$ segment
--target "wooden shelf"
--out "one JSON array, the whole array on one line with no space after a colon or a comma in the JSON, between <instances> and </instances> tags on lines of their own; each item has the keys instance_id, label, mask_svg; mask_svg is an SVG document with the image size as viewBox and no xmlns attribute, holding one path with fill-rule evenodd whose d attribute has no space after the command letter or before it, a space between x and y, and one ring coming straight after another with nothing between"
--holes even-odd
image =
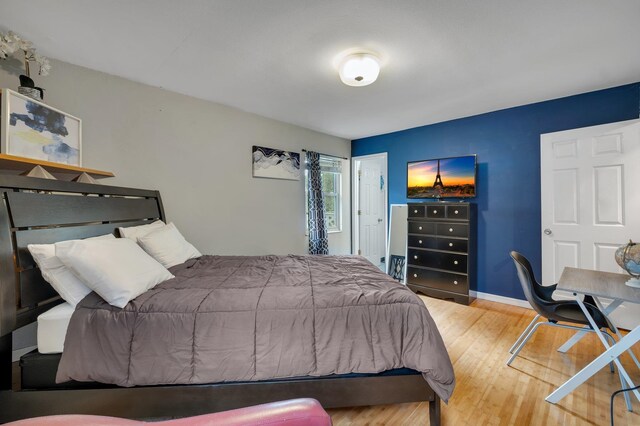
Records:
<instances>
[{"instance_id":1,"label":"wooden shelf","mask_svg":"<svg viewBox=\"0 0 640 426\"><path fill-rule=\"evenodd\" d=\"M58 163L4 154L0 154L0 170L7 170L28 171L37 165L41 166L51 173L56 174L78 175L84 172L96 179L106 178L116 176L111 172Z\"/></svg>"}]
</instances>

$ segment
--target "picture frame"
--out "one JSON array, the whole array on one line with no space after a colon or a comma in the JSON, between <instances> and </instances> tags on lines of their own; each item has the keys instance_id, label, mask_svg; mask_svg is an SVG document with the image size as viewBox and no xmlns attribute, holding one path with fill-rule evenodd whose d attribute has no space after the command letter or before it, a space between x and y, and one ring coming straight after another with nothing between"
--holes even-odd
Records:
<instances>
[{"instance_id":1,"label":"picture frame","mask_svg":"<svg viewBox=\"0 0 640 426\"><path fill-rule=\"evenodd\" d=\"M299 181L302 172L300 165L300 153L253 145L252 150L252 176L255 178L263 178L292 180Z\"/></svg>"},{"instance_id":2,"label":"picture frame","mask_svg":"<svg viewBox=\"0 0 640 426\"><path fill-rule=\"evenodd\" d=\"M2 88L0 92L0 153L75 166L82 166L82 123L81 119L9 89Z\"/></svg>"}]
</instances>

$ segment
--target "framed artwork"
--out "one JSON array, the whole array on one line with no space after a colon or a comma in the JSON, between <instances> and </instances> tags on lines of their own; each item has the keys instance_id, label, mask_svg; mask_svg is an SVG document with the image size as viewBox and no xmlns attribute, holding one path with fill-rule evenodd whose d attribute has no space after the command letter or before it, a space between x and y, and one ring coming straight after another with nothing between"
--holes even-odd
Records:
<instances>
[{"instance_id":1,"label":"framed artwork","mask_svg":"<svg viewBox=\"0 0 640 426\"><path fill-rule=\"evenodd\" d=\"M252 146L253 177L293 180L299 180L301 175L300 164L300 155L299 153L257 146Z\"/></svg>"},{"instance_id":2,"label":"framed artwork","mask_svg":"<svg viewBox=\"0 0 640 426\"><path fill-rule=\"evenodd\" d=\"M0 149L2 153L23 157L78 166L82 166L82 124L80 119L8 89L0 89L1 106Z\"/></svg>"}]
</instances>

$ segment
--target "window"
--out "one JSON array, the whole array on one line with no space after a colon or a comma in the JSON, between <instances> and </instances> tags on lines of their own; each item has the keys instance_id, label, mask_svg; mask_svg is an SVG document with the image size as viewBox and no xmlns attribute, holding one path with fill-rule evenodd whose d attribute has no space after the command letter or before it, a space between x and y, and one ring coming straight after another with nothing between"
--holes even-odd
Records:
<instances>
[{"instance_id":1,"label":"window","mask_svg":"<svg viewBox=\"0 0 640 426\"><path fill-rule=\"evenodd\" d=\"M342 232L342 195L341 191L342 187L342 160L335 157L320 155L320 163L323 195L325 211L325 219L328 232ZM308 175L305 170L305 198L306 204L305 210L308 219Z\"/></svg>"},{"instance_id":2,"label":"window","mask_svg":"<svg viewBox=\"0 0 640 426\"><path fill-rule=\"evenodd\" d=\"M341 160L332 158L322 157L320 158L323 194L325 210L325 218L328 232L341 232Z\"/></svg>"}]
</instances>

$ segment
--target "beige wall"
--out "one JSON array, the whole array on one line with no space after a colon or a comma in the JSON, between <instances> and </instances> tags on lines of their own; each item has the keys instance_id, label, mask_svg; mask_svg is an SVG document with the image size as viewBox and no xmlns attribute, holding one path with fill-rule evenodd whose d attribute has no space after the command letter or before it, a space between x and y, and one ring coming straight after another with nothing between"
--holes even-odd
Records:
<instances>
[{"instance_id":1,"label":"beige wall","mask_svg":"<svg viewBox=\"0 0 640 426\"><path fill-rule=\"evenodd\" d=\"M236 109L178 94L54 60L52 74L47 77L36 77L36 82L47 90L44 102L83 119L83 166L113 171L117 178L104 180L108 184L156 189L161 191L168 219L175 222L186 238L204 253L219 254L281 254L306 252L303 180L293 181L251 178L251 145L257 145L299 151L303 148L346 157L350 157L350 142L345 140L244 112ZM344 204L343 213L343 232L329 235L331 253L341 254L350 252L350 191L349 162L345 161L343 183ZM17 90L18 80L10 63L0 60L0 87Z\"/></svg>"}]
</instances>

